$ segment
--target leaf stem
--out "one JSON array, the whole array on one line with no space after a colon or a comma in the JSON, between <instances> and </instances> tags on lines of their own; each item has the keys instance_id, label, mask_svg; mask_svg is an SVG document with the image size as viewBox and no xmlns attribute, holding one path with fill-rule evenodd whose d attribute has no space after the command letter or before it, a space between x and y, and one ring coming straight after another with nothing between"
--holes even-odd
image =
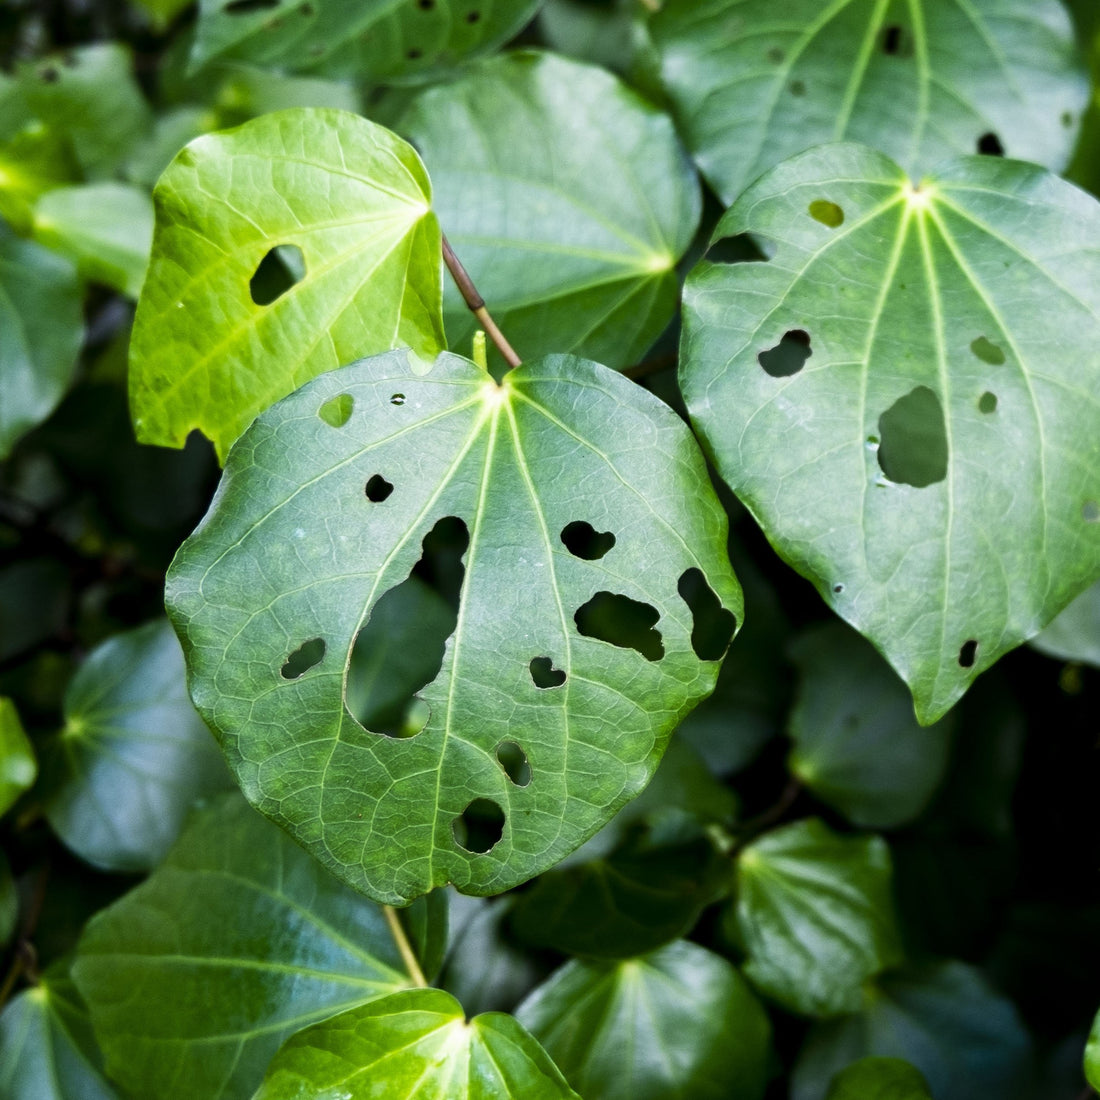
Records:
<instances>
[{"instance_id":1,"label":"leaf stem","mask_svg":"<svg viewBox=\"0 0 1100 1100\"><path fill-rule=\"evenodd\" d=\"M397 911L392 906L383 905L382 910L401 957L415 985L421 988L427 988L429 984L426 979L410 943Z\"/></svg>"},{"instance_id":2,"label":"leaf stem","mask_svg":"<svg viewBox=\"0 0 1100 1100\"><path fill-rule=\"evenodd\" d=\"M471 310L510 368L518 367L522 362L494 321L487 309L484 301L466 270L454 252L446 236L442 236L442 245L444 262L469 309Z\"/></svg>"}]
</instances>

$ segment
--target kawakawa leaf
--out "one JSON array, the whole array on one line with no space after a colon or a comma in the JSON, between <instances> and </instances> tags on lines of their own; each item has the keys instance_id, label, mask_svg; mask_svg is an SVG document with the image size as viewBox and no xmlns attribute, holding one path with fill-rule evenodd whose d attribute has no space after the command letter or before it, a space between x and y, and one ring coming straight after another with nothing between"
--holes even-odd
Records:
<instances>
[{"instance_id":1,"label":"kawakawa leaf","mask_svg":"<svg viewBox=\"0 0 1100 1100\"><path fill-rule=\"evenodd\" d=\"M752 180L787 157L826 141L858 140L887 153L912 172L924 172L952 153L1004 153L1061 170L1073 151L1080 117L1088 101L1088 85L1068 14L1056 0L785 0L668 0L650 23L662 80L686 141L704 174L726 201L731 203Z\"/></svg>"},{"instance_id":2,"label":"kawakawa leaf","mask_svg":"<svg viewBox=\"0 0 1100 1100\"><path fill-rule=\"evenodd\" d=\"M780 555L815 583L826 600L883 652L913 691L918 717L927 724L943 714L983 668L1039 630L1100 574L1100 208L1093 199L1038 167L991 158L959 158L915 188L890 159L858 145L832 145L813 150L765 174L724 217L716 235L757 234L775 247L770 261L725 265L703 261L690 276L686 287L681 383L689 411L721 474L757 518Z\"/></svg>"},{"instance_id":3,"label":"kawakawa leaf","mask_svg":"<svg viewBox=\"0 0 1100 1100\"><path fill-rule=\"evenodd\" d=\"M156 220L151 261L136 315L130 358L131 405L139 441L180 447L194 427L213 439L220 458L258 412L318 374L365 355L404 345L430 358L444 346L441 312L441 247L439 226L430 208L430 183L415 150L390 132L348 111L303 108L267 114L236 129L197 138L177 155L154 189Z\"/></svg>"},{"instance_id":4,"label":"kawakawa leaf","mask_svg":"<svg viewBox=\"0 0 1100 1100\"><path fill-rule=\"evenodd\" d=\"M167 582L167 603L188 657L192 697L215 732L248 798L343 879L380 901L399 904L448 881L469 894L499 893L547 868L588 838L649 781L674 726L714 685L719 660L742 612L740 589L724 553L726 522L690 433L666 405L607 368L568 356L530 362L508 374L501 387L471 362L445 353L428 367L407 353L394 351L325 375L263 414L234 449L211 512L176 557ZM394 646L394 621L382 601L410 575L422 579L440 562L453 615L434 641L436 676L407 681L405 713L363 724L348 710L350 653L358 646Z\"/></svg>"}]
</instances>

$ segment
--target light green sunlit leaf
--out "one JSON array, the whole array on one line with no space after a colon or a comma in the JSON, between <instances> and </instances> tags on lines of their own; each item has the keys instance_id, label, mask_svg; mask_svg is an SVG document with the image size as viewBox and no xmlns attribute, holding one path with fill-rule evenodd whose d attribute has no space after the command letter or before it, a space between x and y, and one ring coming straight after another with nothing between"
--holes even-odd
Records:
<instances>
[{"instance_id":1,"label":"light green sunlit leaf","mask_svg":"<svg viewBox=\"0 0 1100 1100\"><path fill-rule=\"evenodd\" d=\"M1100 1013L1094 1021L1087 1043L1084 1058L1084 1070L1087 1081L1095 1089L1100 1090Z\"/></svg>"},{"instance_id":2,"label":"light green sunlit leaf","mask_svg":"<svg viewBox=\"0 0 1100 1100\"><path fill-rule=\"evenodd\" d=\"M1047 655L1069 661L1076 661L1100 667L1100 581L1075 599L1040 633L1030 640L1033 646Z\"/></svg>"},{"instance_id":3,"label":"light green sunlit leaf","mask_svg":"<svg viewBox=\"0 0 1100 1100\"><path fill-rule=\"evenodd\" d=\"M328 109L304 109L271 113L233 130L198 138L178 154L153 192L157 216L150 267L137 312L131 350L131 403L138 440L180 447L194 427L213 439L221 458L257 413L314 376L368 354L403 345L431 358L442 346L440 232L430 205L430 183L414 150L394 135L356 115ZM281 247L299 256L305 274L272 271L269 254Z\"/></svg>"},{"instance_id":4,"label":"light green sunlit leaf","mask_svg":"<svg viewBox=\"0 0 1100 1100\"><path fill-rule=\"evenodd\" d=\"M1100 205L1038 167L992 158L960 158L914 187L891 160L857 145L832 145L795 157L758 180L720 222L719 236L755 233L775 245L771 260L725 265L704 261L687 280L681 383L691 415L721 474L756 517L781 555L813 581L830 605L874 643L911 687L922 723L939 719L983 669L1036 632L1100 574L1100 225ZM835 204L845 217L840 226L821 220L816 203Z\"/></svg>"},{"instance_id":5,"label":"light green sunlit leaf","mask_svg":"<svg viewBox=\"0 0 1100 1100\"><path fill-rule=\"evenodd\" d=\"M20 795L31 787L38 773L38 764L33 748L23 729L18 712L13 701L5 697L0 697L0 814L6 812L14 803Z\"/></svg>"},{"instance_id":6,"label":"light green sunlit leaf","mask_svg":"<svg viewBox=\"0 0 1100 1100\"><path fill-rule=\"evenodd\" d=\"M37 200L51 189L78 179L79 171L74 161L69 142L60 134L37 120L30 120L19 131L0 143L0 215L20 233L29 233L33 222L33 208Z\"/></svg>"},{"instance_id":7,"label":"light green sunlit leaf","mask_svg":"<svg viewBox=\"0 0 1100 1100\"><path fill-rule=\"evenodd\" d=\"M833 1079L826 1100L934 1100L922 1075L912 1064L901 1059L868 1057L860 1060L840 1071Z\"/></svg>"},{"instance_id":8,"label":"light green sunlit leaf","mask_svg":"<svg viewBox=\"0 0 1100 1100\"><path fill-rule=\"evenodd\" d=\"M445 353L429 368L400 350L322 376L263 414L233 450L214 509L176 557L167 583L167 604L188 656L193 699L219 738L247 796L336 873L382 902L400 903L450 881L466 893L497 893L545 870L588 838L649 781L675 725L714 686L721 647L698 656L692 642L696 612L723 625L727 643L742 613L741 592L725 555L726 519L707 479L702 457L681 420L659 400L604 366L565 356L524 363L497 386L481 367ZM433 645L433 676L414 686L404 722L367 729L349 710L348 661L361 628L369 646L389 646L382 607L441 540L451 547L455 610ZM681 594L689 580L706 591L692 604Z\"/></svg>"}]
</instances>

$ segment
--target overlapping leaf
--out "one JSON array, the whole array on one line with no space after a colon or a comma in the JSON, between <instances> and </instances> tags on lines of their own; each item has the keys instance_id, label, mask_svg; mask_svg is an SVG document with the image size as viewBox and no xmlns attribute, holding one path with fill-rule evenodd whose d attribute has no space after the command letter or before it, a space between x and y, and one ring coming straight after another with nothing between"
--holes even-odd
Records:
<instances>
[{"instance_id":1,"label":"overlapping leaf","mask_svg":"<svg viewBox=\"0 0 1100 1100\"><path fill-rule=\"evenodd\" d=\"M246 795L335 872L381 901L401 902L449 881L473 894L500 892L547 868L590 836L649 781L674 726L713 686L723 646L696 655L695 620L719 623L728 641L741 614L741 593L724 554L726 518L709 486L702 458L681 421L659 400L598 364L562 356L529 363L508 374L500 387L471 362L445 354L430 367L400 351L325 375L264 414L234 450L213 511L176 557L166 590L170 614L185 643L194 701L219 736ZM438 675L417 692L419 723L370 731L348 710L347 670L360 627L372 645L387 645L371 619L444 534L463 562L451 637L434 641Z\"/></svg>"},{"instance_id":2,"label":"overlapping leaf","mask_svg":"<svg viewBox=\"0 0 1100 1100\"><path fill-rule=\"evenodd\" d=\"M1031 640L1031 644L1043 653L1069 661L1077 661L1100 667L1100 581L1075 599L1040 633Z\"/></svg>"},{"instance_id":3,"label":"overlapping leaf","mask_svg":"<svg viewBox=\"0 0 1100 1100\"><path fill-rule=\"evenodd\" d=\"M841 1070L833 1079L826 1100L933 1100L922 1074L908 1062L897 1058L866 1057Z\"/></svg>"},{"instance_id":4,"label":"overlapping leaf","mask_svg":"<svg viewBox=\"0 0 1100 1100\"><path fill-rule=\"evenodd\" d=\"M681 382L688 407L722 475L751 509L780 553L814 582L831 606L873 641L910 685L923 723L941 716L983 668L1036 632L1100 574L1100 317L1100 205L1037 167L985 158L962 158L915 188L890 160L860 146L835 144L793 158L758 181L719 224L720 236L755 233L775 246L771 261L725 265L703 262L687 281Z\"/></svg>"},{"instance_id":5,"label":"overlapping leaf","mask_svg":"<svg viewBox=\"0 0 1100 1100\"><path fill-rule=\"evenodd\" d=\"M1084 1067L1086 1077L1091 1086L1095 1089L1100 1089L1100 1014L1098 1014L1090 1032L1085 1052Z\"/></svg>"},{"instance_id":6,"label":"overlapping leaf","mask_svg":"<svg viewBox=\"0 0 1100 1100\"><path fill-rule=\"evenodd\" d=\"M951 153L999 152L1059 169L1068 161L1089 90L1068 17L1058 0L791 0L779 6L769 0L668 0L651 23L662 78L687 142L706 177L729 203L764 170L814 145L839 140L861 141L888 154L913 173L927 171Z\"/></svg>"},{"instance_id":7,"label":"overlapping leaf","mask_svg":"<svg viewBox=\"0 0 1100 1100\"><path fill-rule=\"evenodd\" d=\"M14 703L10 698L0 697L0 814L4 813L11 807L21 794L33 784L38 772L37 758L24 730Z\"/></svg>"}]
</instances>

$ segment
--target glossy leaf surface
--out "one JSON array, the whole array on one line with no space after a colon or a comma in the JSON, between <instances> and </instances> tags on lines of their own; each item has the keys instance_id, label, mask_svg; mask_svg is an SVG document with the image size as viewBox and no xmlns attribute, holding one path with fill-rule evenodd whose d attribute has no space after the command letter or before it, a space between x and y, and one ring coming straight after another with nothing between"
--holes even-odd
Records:
<instances>
[{"instance_id":1,"label":"glossy leaf surface","mask_svg":"<svg viewBox=\"0 0 1100 1100\"><path fill-rule=\"evenodd\" d=\"M149 271L136 318L131 351L131 403L138 440L181 447L189 431L196 427L213 440L221 458L257 413L319 373L393 346L408 346L429 358L442 347L440 234L430 203L430 185L415 150L387 131L349 112L305 109L268 114L234 130L199 137L178 154L153 192L158 216ZM268 255L279 248L290 266Z\"/></svg>"},{"instance_id":2,"label":"glossy leaf surface","mask_svg":"<svg viewBox=\"0 0 1100 1100\"><path fill-rule=\"evenodd\" d=\"M616 963L571 961L556 972L517 1009L517 1017L539 1040L580 1095L607 1100L666 1100L671 1097L698 1100L759 1100L763 1096L770 1045L770 1027L767 1016L740 975L726 960L692 943L678 941L642 958Z\"/></svg>"},{"instance_id":3,"label":"glossy leaf surface","mask_svg":"<svg viewBox=\"0 0 1100 1100\"><path fill-rule=\"evenodd\" d=\"M1060 170L1068 160L1087 99L1087 81L1074 44L1071 22L1058 0L896 0L791 0L780 7L768 0L669 0L651 23L663 84L673 103L686 140L708 180L729 203L764 170L812 146L837 140L859 141L884 152L915 173L927 171L951 154L996 151Z\"/></svg>"},{"instance_id":4,"label":"glossy leaf surface","mask_svg":"<svg viewBox=\"0 0 1100 1100\"><path fill-rule=\"evenodd\" d=\"M955 161L915 189L892 161L859 146L836 144L794 158L760 179L724 217L718 234L758 233L776 246L771 261L725 265L703 262L687 281L681 383L690 413L724 478L752 511L781 555L815 583L825 599L883 652L914 693L918 717L925 724L941 716L985 667L1040 629L1100 572L1100 376L1094 351L1100 340L1100 205L1037 167L983 157Z\"/></svg>"},{"instance_id":5,"label":"glossy leaf surface","mask_svg":"<svg viewBox=\"0 0 1100 1100\"><path fill-rule=\"evenodd\" d=\"M0 697L0 814L4 813L13 805L20 795L31 787L38 773L38 764L34 750L24 730L14 703L10 698Z\"/></svg>"},{"instance_id":6,"label":"glossy leaf surface","mask_svg":"<svg viewBox=\"0 0 1100 1100\"><path fill-rule=\"evenodd\" d=\"M165 862L142 884L92 919L80 943L73 974L87 1004L112 1077L131 1093L184 1100L250 1097L282 1039L311 1023L411 984L380 910L337 882L281 831L262 819L236 796L224 796L194 818Z\"/></svg>"},{"instance_id":7,"label":"glossy leaf surface","mask_svg":"<svg viewBox=\"0 0 1100 1100\"><path fill-rule=\"evenodd\" d=\"M547 868L590 836L649 781L674 725L714 685L717 661L699 659L692 646L693 614L678 589L685 574L704 577L731 630L741 614L740 590L724 555L725 516L709 487L701 455L681 421L658 400L607 368L567 356L532 362L508 374L500 387L470 361L444 354L430 367L398 351L325 375L263 415L233 452L215 507L174 560L166 600L188 657L193 699L221 741L246 795L336 873L380 901L401 903L447 881L472 894L500 892ZM445 532L460 559L452 636L435 642L439 674L414 694L421 728L371 732L347 710L345 676L360 627L379 646L371 616Z\"/></svg>"},{"instance_id":8,"label":"glossy leaf surface","mask_svg":"<svg viewBox=\"0 0 1100 1100\"><path fill-rule=\"evenodd\" d=\"M1100 581L1075 599L1040 633L1030 640L1032 645L1045 654L1068 661L1076 661L1100 667Z\"/></svg>"},{"instance_id":9,"label":"glossy leaf surface","mask_svg":"<svg viewBox=\"0 0 1100 1100\"><path fill-rule=\"evenodd\" d=\"M868 1057L860 1060L840 1071L833 1079L826 1100L933 1100L922 1074L911 1064L901 1059Z\"/></svg>"},{"instance_id":10,"label":"glossy leaf surface","mask_svg":"<svg viewBox=\"0 0 1100 1100\"><path fill-rule=\"evenodd\" d=\"M432 178L436 209L450 240L496 320L522 358L570 351L621 369L637 361L669 322L677 305L680 285L674 267L690 243L701 213L697 178L675 135L671 120L605 71L548 54L522 52L482 62L459 79L424 92L398 124L421 152ZM445 322L452 350L465 352L477 323L451 284L445 290Z\"/></svg>"},{"instance_id":11,"label":"glossy leaf surface","mask_svg":"<svg viewBox=\"0 0 1100 1100\"><path fill-rule=\"evenodd\" d=\"M449 994L436 989L417 989L394 994L297 1033L278 1052L254 1100L295 1100L307 1096L339 1096L345 1100L372 1100L382 1096L424 1100L580 1100L536 1041L510 1016L500 1013L483 1014L467 1021L461 1005Z\"/></svg>"},{"instance_id":12,"label":"glossy leaf surface","mask_svg":"<svg viewBox=\"0 0 1100 1100\"><path fill-rule=\"evenodd\" d=\"M748 957L744 971L758 988L794 1012L823 1016L854 1011L861 1005L865 981L901 959L901 951L890 888L891 868L889 849L879 837L848 837L835 834L815 818L778 828L750 844L738 857L736 927Z\"/></svg>"}]
</instances>

